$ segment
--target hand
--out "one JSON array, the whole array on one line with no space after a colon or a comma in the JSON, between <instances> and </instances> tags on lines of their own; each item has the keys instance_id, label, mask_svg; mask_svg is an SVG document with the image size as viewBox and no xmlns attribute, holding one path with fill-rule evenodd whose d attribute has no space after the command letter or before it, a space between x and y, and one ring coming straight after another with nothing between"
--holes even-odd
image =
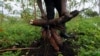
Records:
<instances>
[{"instance_id":1,"label":"hand","mask_svg":"<svg viewBox=\"0 0 100 56\"><path fill-rule=\"evenodd\" d=\"M67 12L63 13L63 17L64 16L72 17L73 16L69 13L71 12Z\"/></svg>"},{"instance_id":2,"label":"hand","mask_svg":"<svg viewBox=\"0 0 100 56\"><path fill-rule=\"evenodd\" d=\"M47 19L47 15L44 13L43 12L41 18L43 19Z\"/></svg>"}]
</instances>

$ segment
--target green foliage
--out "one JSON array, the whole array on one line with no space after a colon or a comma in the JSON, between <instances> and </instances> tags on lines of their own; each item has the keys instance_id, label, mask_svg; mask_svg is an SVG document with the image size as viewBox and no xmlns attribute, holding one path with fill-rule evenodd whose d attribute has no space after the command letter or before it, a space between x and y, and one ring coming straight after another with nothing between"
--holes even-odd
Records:
<instances>
[{"instance_id":1,"label":"green foliage","mask_svg":"<svg viewBox=\"0 0 100 56\"><path fill-rule=\"evenodd\" d=\"M31 43L32 42L36 39L38 39L40 37L40 33L39 30L40 32L39 28L33 27L32 26L28 24L23 22L16 21L12 23L11 22L7 22L3 23L2 29L4 30L1 32L0 33L0 41L1 39L0 45L1 47L0 48L3 47L1 48L9 47L15 45L17 45L21 47L23 46L24 47L29 46Z\"/></svg>"},{"instance_id":2,"label":"green foliage","mask_svg":"<svg viewBox=\"0 0 100 56\"><path fill-rule=\"evenodd\" d=\"M95 11L94 11L91 9L87 9L84 13L85 15L91 17L98 16L99 14Z\"/></svg>"},{"instance_id":3,"label":"green foliage","mask_svg":"<svg viewBox=\"0 0 100 56\"><path fill-rule=\"evenodd\" d=\"M73 19L73 20L67 23L67 28L68 32L75 32L75 33L80 35L78 35L79 41L78 39L77 45L78 43L80 47L80 51L78 55L79 56L100 56L100 24L99 26L100 22L100 17L86 18L80 18L78 17L77 19Z\"/></svg>"},{"instance_id":4,"label":"green foliage","mask_svg":"<svg viewBox=\"0 0 100 56\"><path fill-rule=\"evenodd\" d=\"M3 19L5 16L4 15L0 13L0 27L2 24Z\"/></svg>"},{"instance_id":5,"label":"green foliage","mask_svg":"<svg viewBox=\"0 0 100 56\"><path fill-rule=\"evenodd\" d=\"M6 52L1 55L3 56L19 56L20 55L20 51L15 52L9 51L10 52Z\"/></svg>"},{"instance_id":6,"label":"green foliage","mask_svg":"<svg viewBox=\"0 0 100 56\"><path fill-rule=\"evenodd\" d=\"M33 18L33 14L31 9L27 8L23 11L22 10L21 17L22 18L26 21L30 21L28 20Z\"/></svg>"},{"instance_id":7,"label":"green foliage","mask_svg":"<svg viewBox=\"0 0 100 56\"><path fill-rule=\"evenodd\" d=\"M74 19L67 23L66 22L67 29L66 29L68 33L75 32L77 35L79 39L78 38L78 42L74 43L80 46L78 56L100 56L100 17L86 18L78 17ZM27 23L26 24L23 20L19 20L21 21L15 19L12 17L7 17L10 19L7 21L3 21L2 26L1 28L0 26L0 49L4 48L13 47L11 46L25 47L29 46L34 40L39 39L41 35L40 31L41 31L39 27L35 27L30 25ZM14 52L16 53L10 52L5 52L7 53L3 53L2 56L19 56L19 52Z\"/></svg>"}]
</instances>

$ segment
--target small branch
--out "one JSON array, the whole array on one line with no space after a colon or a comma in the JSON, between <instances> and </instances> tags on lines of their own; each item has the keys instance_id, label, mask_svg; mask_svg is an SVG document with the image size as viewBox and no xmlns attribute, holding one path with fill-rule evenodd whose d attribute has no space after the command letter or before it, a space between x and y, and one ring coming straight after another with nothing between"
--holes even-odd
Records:
<instances>
[{"instance_id":1,"label":"small branch","mask_svg":"<svg viewBox=\"0 0 100 56\"><path fill-rule=\"evenodd\" d=\"M13 48L11 49L4 49L0 50L0 53L8 51L12 51L21 50L30 50L30 49L34 50L39 48Z\"/></svg>"}]
</instances>

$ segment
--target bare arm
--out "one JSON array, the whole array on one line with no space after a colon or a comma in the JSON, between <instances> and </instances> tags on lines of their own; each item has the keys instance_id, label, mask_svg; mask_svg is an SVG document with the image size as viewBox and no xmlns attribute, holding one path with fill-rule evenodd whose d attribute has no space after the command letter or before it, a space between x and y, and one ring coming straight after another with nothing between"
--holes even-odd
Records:
<instances>
[{"instance_id":1,"label":"bare arm","mask_svg":"<svg viewBox=\"0 0 100 56\"><path fill-rule=\"evenodd\" d=\"M67 1L68 0L61 0L62 9L61 13L65 15L71 16L70 13L66 8L67 6L66 7Z\"/></svg>"},{"instance_id":2,"label":"bare arm","mask_svg":"<svg viewBox=\"0 0 100 56\"><path fill-rule=\"evenodd\" d=\"M62 14L66 12L66 6L67 0L61 0L62 10Z\"/></svg>"},{"instance_id":3,"label":"bare arm","mask_svg":"<svg viewBox=\"0 0 100 56\"><path fill-rule=\"evenodd\" d=\"M42 15L42 17L45 13L43 9L42 0L37 0L37 3Z\"/></svg>"}]
</instances>

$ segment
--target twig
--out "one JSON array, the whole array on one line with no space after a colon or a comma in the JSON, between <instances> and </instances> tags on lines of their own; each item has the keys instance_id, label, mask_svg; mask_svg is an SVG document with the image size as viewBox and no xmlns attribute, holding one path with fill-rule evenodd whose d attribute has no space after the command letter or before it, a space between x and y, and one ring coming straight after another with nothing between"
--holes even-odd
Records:
<instances>
[{"instance_id":1,"label":"twig","mask_svg":"<svg viewBox=\"0 0 100 56\"><path fill-rule=\"evenodd\" d=\"M11 48L7 49L4 49L0 50L0 53L8 51L12 51L21 50L28 50L33 49L31 50L37 49L39 48L15 48L9 49Z\"/></svg>"}]
</instances>

